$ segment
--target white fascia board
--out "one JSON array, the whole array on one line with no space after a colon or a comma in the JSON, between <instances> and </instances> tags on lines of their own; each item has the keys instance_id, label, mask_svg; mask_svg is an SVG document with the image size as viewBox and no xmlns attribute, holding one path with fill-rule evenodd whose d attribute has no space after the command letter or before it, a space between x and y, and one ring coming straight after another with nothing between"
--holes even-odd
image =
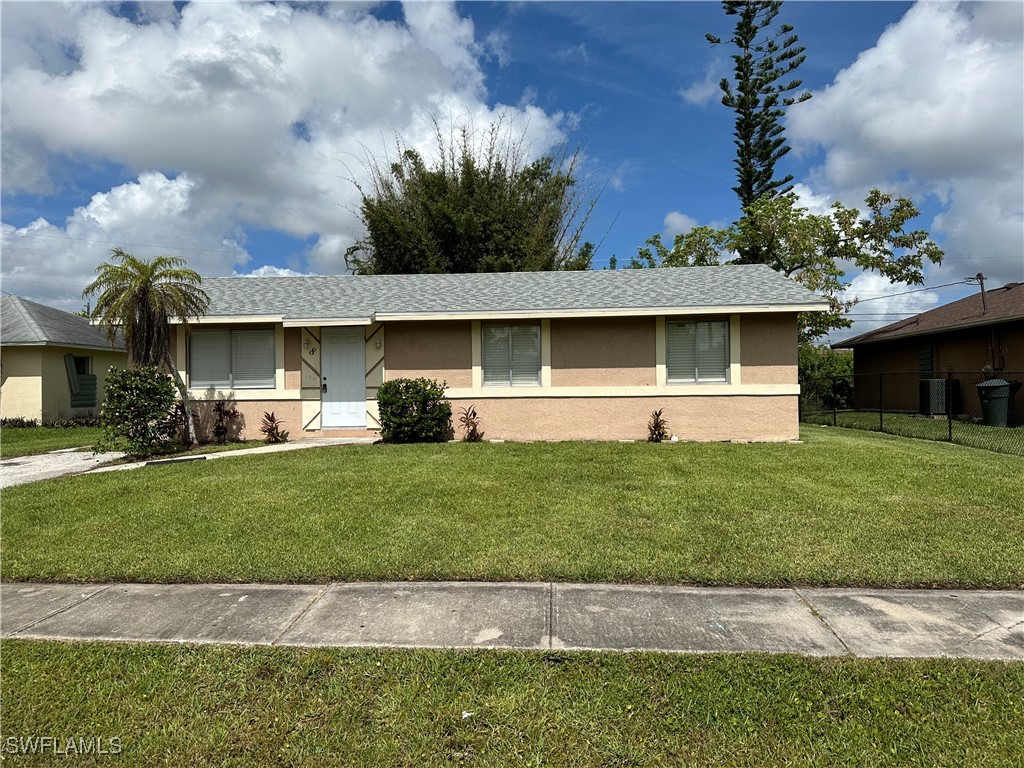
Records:
<instances>
[{"instance_id":1,"label":"white fascia board","mask_svg":"<svg viewBox=\"0 0 1024 768\"><path fill-rule=\"evenodd\" d=\"M784 313L826 311L830 308L827 302L809 304L780 305L715 305L669 308L597 308L578 310L539 309L522 311L474 312L376 313L375 318L377 322L420 320L497 320L600 317L672 316L746 313Z\"/></svg>"},{"instance_id":2,"label":"white fascia board","mask_svg":"<svg viewBox=\"0 0 1024 768\"><path fill-rule=\"evenodd\" d=\"M255 323L281 323L284 318L280 315L205 315L197 319L189 319L188 324L232 324ZM177 325L183 324L180 319L172 324Z\"/></svg>"},{"instance_id":3,"label":"white fascia board","mask_svg":"<svg viewBox=\"0 0 1024 768\"><path fill-rule=\"evenodd\" d=\"M329 327L342 327L365 326L371 325L374 321L374 317L344 318L317 318L304 318L300 319L290 318L284 320L283 324L284 328L314 326Z\"/></svg>"}]
</instances>

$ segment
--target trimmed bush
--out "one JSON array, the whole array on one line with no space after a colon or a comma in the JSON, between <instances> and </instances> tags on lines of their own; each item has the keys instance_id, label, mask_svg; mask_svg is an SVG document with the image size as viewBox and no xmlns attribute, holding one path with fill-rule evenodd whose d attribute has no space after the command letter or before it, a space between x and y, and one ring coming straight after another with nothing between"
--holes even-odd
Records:
<instances>
[{"instance_id":1,"label":"trimmed bush","mask_svg":"<svg viewBox=\"0 0 1024 768\"><path fill-rule=\"evenodd\" d=\"M453 434L451 421L452 413L451 404L443 398L446 384L424 378L412 379L397 379L383 383L378 389L377 398L381 424L381 434L384 441L390 443L440 442L448 440Z\"/></svg>"},{"instance_id":2,"label":"trimmed bush","mask_svg":"<svg viewBox=\"0 0 1024 768\"><path fill-rule=\"evenodd\" d=\"M105 400L101 410L103 433L98 450L108 450L122 447L130 456L142 458L153 455L173 439L176 430L175 415L177 393L171 378L151 366L129 369L111 368L105 383Z\"/></svg>"}]
</instances>

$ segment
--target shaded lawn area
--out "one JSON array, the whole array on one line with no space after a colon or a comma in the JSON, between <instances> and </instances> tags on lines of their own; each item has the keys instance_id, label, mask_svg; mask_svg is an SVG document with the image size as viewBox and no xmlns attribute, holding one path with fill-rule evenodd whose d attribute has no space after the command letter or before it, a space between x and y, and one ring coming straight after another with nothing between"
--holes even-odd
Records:
<instances>
[{"instance_id":1,"label":"shaded lawn area","mask_svg":"<svg viewBox=\"0 0 1024 768\"><path fill-rule=\"evenodd\" d=\"M0 458L9 458L52 451L60 449L86 447L90 448L96 444L100 437L102 431L100 427L82 427L60 428L42 426L25 428L0 428Z\"/></svg>"},{"instance_id":2,"label":"shaded lawn area","mask_svg":"<svg viewBox=\"0 0 1024 768\"><path fill-rule=\"evenodd\" d=\"M853 429L880 431L895 435L947 442L949 436L949 425L946 418L931 418L902 413L884 413L881 423L877 411L839 411L835 415L836 426ZM952 423L953 443L1004 453L1024 456L1024 427L996 427L955 419ZM803 418L808 422L829 425L834 424L832 411L805 414Z\"/></svg>"},{"instance_id":3,"label":"shaded lawn area","mask_svg":"<svg viewBox=\"0 0 1024 768\"><path fill-rule=\"evenodd\" d=\"M59 479L4 490L2 519L3 577L8 580L97 581L227 581L314 582L354 580L449 579L772 585L1024 586L1024 462L1017 458L962 447L810 425L803 445L559 443L335 447Z\"/></svg>"},{"instance_id":4,"label":"shaded lawn area","mask_svg":"<svg viewBox=\"0 0 1024 768\"><path fill-rule=\"evenodd\" d=\"M120 757L79 756L74 764L100 764L115 758L132 765L323 765L325 761L348 765L429 767L455 765L649 766L663 765L770 766L1019 765L1024 763L1024 664L954 660L899 660L815 659L790 656L629 654L252 648L5 641L2 661L5 686L5 735L78 734L120 739ZM52 756L29 764L65 764L68 758Z\"/></svg>"}]
</instances>

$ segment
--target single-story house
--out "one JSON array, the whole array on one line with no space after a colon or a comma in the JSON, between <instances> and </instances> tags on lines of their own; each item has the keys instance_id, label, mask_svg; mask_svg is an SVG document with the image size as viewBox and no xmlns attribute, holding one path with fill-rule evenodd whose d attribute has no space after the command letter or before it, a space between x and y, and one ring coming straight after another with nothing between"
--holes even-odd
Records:
<instances>
[{"instance_id":1,"label":"single-story house","mask_svg":"<svg viewBox=\"0 0 1024 768\"><path fill-rule=\"evenodd\" d=\"M127 356L123 346L109 342L105 332L94 326L85 318L15 296L3 295L0 299L0 371L2 375L0 394L0 415L5 418L22 417L43 422L72 417L98 414L103 401L104 384L109 367L127 367Z\"/></svg>"},{"instance_id":2,"label":"single-story house","mask_svg":"<svg viewBox=\"0 0 1024 768\"><path fill-rule=\"evenodd\" d=\"M960 382L955 413L980 416L980 406L973 384L988 378L999 378L1004 374L1024 372L1024 283L1015 282L967 297L834 344L835 349L853 349L855 382L865 382L885 373L890 384L884 394L886 410L927 411L919 401L928 390L914 385L915 379L936 381L941 389L946 373L977 374ZM878 385L855 386L855 407L862 409L878 408ZM1024 398L1024 389L1016 396Z\"/></svg>"},{"instance_id":3,"label":"single-story house","mask_svg":"<svg viewBox=\"0 0 1024 768\"><path fill-rule=\"evenodd\" d=\"M322 434L367 436L379 430L376 390L382 382L402 377L425 377L445 382L454 413L474 403L490 439L644 439L651 411L663 409L671 431L682 439L782 441L798 437L797 312L826 310L826 301L762 264L703 268L603 271L305 277L211 278L202 284L210 299L208 312L185 333L176 327L176 362L196 400L232 399L244 420L242 436L255 436L265 411L274 411L294 437Z\"/></svg>"}]
</instances>

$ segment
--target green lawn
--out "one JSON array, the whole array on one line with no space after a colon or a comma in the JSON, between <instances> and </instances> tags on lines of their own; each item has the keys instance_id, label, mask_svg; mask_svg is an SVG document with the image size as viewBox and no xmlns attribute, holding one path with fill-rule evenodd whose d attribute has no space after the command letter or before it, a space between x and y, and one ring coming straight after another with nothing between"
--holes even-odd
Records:
<instances>
[{"instance_id":1,"label":"green lawn","mask_svg":"<svg viewBox=\"0 0 1024 768\"><path fill-rule=\"evenodd\" d=\"M65 448L93 447L101 435L101 427L79 427L65 428L43 427L32 427L28 428L0 428L0 458L9 458L32 454L42 453Z\"/></svg>"},{"instance_id":2,"label":"green lawn","mask_svg":"<svg viewBox=\"0 0 1024 768\"><path fill-rule=\"evenodd\" d=\"M838 411L833 418L832 412L818 412L804 415L805 420L813 423L831 425L834 419L836 426L855 429L879 431L902 436L941 441L949 441L949 424L946 418L929 418L911 414L884 413L881 425L878 412L856 411ZM1024 456L1024 427L993 427L955 419L952 424L953 443L1004 453Z\"/></svg>"},{"instance_id":3,"label":"green lawn","mask_svg":"<svg viewBox=\"0 0 1024 768\"><path fill-rule=\"evenodd\" d=\"M179 765L257 765L448 766L453 765L670 766L1007 766L1024 764L1024 664L951 660L909 661L799 658L794 656L629 654L247 648L5 641L3 657L4 737L38 734L119 738L122 753L117 757L77 757L74 764ZM28 764L67 764L68 758L51 756Z\"/></svg>"},{"instance_id":4,"label":"green lawn","mask_svg":"<svg viewBox=\"0 0 1024 768\"><path fill-rule=\"evenodd\" d=\"M92 449L100 439L102 431L101 427L74 427L68 428L32 427L30 428L6 428L0 431L0 458L12 458L27 455L44 453L65 448L75 448ZM257 447L265 444L261 440L220 444L212 443L199 444L190 449L185 449L176 443L167 450L151 457L151 460ZM126 463L135 459L125 458L112 463Z\"/></svg>"},{"instance_id":5,"label":"green lawn","mask_svg":"<svg viewBox=\"0 0 1024 768\"><path fill-rule=\"evenodd\" d=\"M803 445L560 443L335 447L176 465L47 481L4 490L2 519L3 577L8 580L101 581L241 581L300 582L411 579L546 580L771 585L1024 586L1024 463L1018 458L950 445L833 428L805 427Z\"/></svg>"}]
</instances>

